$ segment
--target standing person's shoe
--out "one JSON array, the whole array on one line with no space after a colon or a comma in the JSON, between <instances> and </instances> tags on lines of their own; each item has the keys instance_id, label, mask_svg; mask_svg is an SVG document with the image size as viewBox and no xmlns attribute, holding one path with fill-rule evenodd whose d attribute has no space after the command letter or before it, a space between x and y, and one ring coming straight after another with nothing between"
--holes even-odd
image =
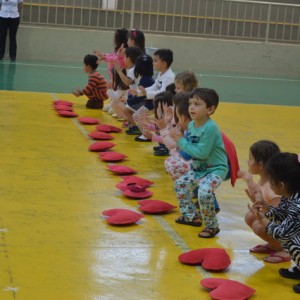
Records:
<instances>
[{"instance_id":1,"label":"standing person's shoe","mask_svg":"<svg viewBox=\"0 0 300 300\"><path fill-rule=\"evenodd\" d=\"M102 102L97 99L89 99L86 104L86 108L93 109L102 109L103 107L103 102Z\"/></svg>"},{"instance_id":2,"label":"standing person's shoe","mask_svg":"<svg viewBox=\"0 0 300 300\"><path fill-rule=\"evenodd\" d=\"M298 267L296 266L291 269L287 269L281 268L279 269L279 273L282 277L286 278L295 279L300 279L300 271ZM299 285L299 292L300 290L300 283Z\"/></svg>"}]
</instances>

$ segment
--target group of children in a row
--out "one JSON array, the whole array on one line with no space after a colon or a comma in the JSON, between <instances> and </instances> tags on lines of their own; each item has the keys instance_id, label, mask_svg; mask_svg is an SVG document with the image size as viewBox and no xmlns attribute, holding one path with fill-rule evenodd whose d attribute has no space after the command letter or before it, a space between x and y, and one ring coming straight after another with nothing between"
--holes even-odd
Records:
<instances>
[{"instance_id":1,"label":"group of children in a row","mask_svg":"<svg viewBox=\"0 0 300 300\"><path fill-rule=\"evenodd\" d=\"M204 223L204 228L199 234L199 238L212 238L220 231L217 216L219 208L214 192L221 183L236 171L230 163L224 145L224 136L210 116L215 112L219 102L219 96L213 89L199 88L196 76L191 72L185 71L175 75L171 69L174 53L168 49L159 49L154 52L153 57L145 53L145 36L140 30L117 29L114 36L115 46L115 53L88 55L84 58L84 67L89 76L89 82L83 90L74 91L74 95L79 96L85 94L89 99L86 106L90 108L103 108L103 101L109 98L109 103L105 110L112 113L128 127L126 134L137 135L135 141L152 141L160 143L154 149L155 155L170 155L165 161L165 168L175 182L174 187L182 215L176 219L176 223L200 227ZM245 221L257 235L268 243L264 245L258 245L250 249L251 252L270 254L263 260L273 263L288 261L292 258L296 265L289 269L280 269L280 274L285 277L300 279L300 240L300 156L292 153L282 153L277 145L270 141L259 141L251 146L248 160L249 173L240 171L238 175L246 181L248 186L247 193L253 203L246 215ZM110 81L106 86L106 80L95 70L102 59L108 63ZM253 183L252 174L260 175L259 183ZM153 80L153 66L158 73L157 78ZM300 292L300 284L293 287L296 292ZM198 201L193 203L194 195ZM150 112L154 112L154 118Z\"/></svg>"}]
</instances>

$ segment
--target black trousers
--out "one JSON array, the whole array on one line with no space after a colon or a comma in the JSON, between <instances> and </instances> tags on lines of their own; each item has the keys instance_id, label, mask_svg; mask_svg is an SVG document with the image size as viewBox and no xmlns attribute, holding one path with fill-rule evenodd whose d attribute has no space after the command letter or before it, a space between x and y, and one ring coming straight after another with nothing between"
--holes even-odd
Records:
<instances>
[{"instance_id":1,"label":"black trousers","mask_svg":"<svg viewBox=\"0 0 300 300\"><path fill-rule=\"evenodd\" d=\"M9 32L9 40L10 38L9 50L10 60L15 60L16 59L17 49L16 36L20 21L20 18L4 18L0 17L0 59L4 58L6 44L7 32Z\"/></svg>"}]
</instances>

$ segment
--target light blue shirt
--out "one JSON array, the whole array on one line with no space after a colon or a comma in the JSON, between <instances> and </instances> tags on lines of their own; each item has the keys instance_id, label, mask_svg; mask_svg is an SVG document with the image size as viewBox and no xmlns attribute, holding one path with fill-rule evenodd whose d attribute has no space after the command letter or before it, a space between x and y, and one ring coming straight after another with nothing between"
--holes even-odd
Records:
<instances>
[{"instance_id":1,"label":"light blue shirt","mask_svg":"<svg viewBox=\"0 0 300 300\"><path fill-rule=\"evenodd\" d=\"M0 0L0 7L1 5L0 13L0 17L5 18L17 18L19 17L19 13L18 4L23 2L23 0Z\"/></svg>"},{"instance_id":2,"label":"light blue shirt","mask_svg":"<svg viewBox=\"0 0 300 300\"><path fill-rule=\"evenodd\" d=\"M196 173L197 177L201 178L201 177L205 176L210 173L217 175L224 179L225 179L228 172L228 161L226 152L224 146L221 133L217 125L212 119L208 119L203 125L197 128L195 126L194 121L190 122L188 126L188 130L187 139L183 137L179 139L177 143L180 149L181 149L192 157L192 163L191 167Z\"/></svg>"}]
</instances>

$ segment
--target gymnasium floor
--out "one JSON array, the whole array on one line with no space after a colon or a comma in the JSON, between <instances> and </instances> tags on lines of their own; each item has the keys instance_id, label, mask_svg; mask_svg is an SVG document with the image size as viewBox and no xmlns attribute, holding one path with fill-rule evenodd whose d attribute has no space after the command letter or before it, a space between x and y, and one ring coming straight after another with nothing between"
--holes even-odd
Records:
<instances>
[{"instance_id":1,"label":"gymnasium floor","mask_svg":"<svg viewBox=\"0 0 300 300\"><path fill-rule=\"evenodd\" d=\"M86 98L76 98L68 92L75 87L82 87L87 79L80 66L43 63L21 62L12 65L4 61L0 63L0 125L1 147L0 174L0 299L39 300L139 300L181 300L210 299L208 292L198 284L202 278L217 277L237 280L255 289L256 293L251 299L299 299L299 295L293 293L292 288L298 281L281 278L278 274L279 267L289 267L289 263L273 264L264 263L261 255L250 254L248 248L263 242L248 229L243 220L249 202L244 192L245 184L238 180L234 189L227 180L216 193L221 207L219 215L221 231L217 237L207 240L198 238L197 233L202 229L177 224L173 221L180 214L178 209L166 215L146 215L138 224L127 227L110 227L100 213L109 208L126 208L138 211L137 202L122 195L115 187L121 177L112 174L96 154L88 151L88 146L92 143L87 134L95 129L95 125L81 125L76 118L63 118L58 116L52 108L52 100L63 99L74 102L74 110L78 115L98 118L101 122L121 126L120 122L102 112L85 109ZM248 149L251 144L260 139L269 139L277 142L282 150L299 153L300 105L300 79L276 78L262 78L228 74L199 74L201 86L214 87L220 94L222 102L213 117L221 128L235 143L242 169L247 168ZM153 144L135 142L123 132L114 134L115 150L128 155L127 160L118 164L129 166L138 170L137 175L156 182L150 189L154 193L152 199L159 199L177 205L171 179L164 172L163 157L155 157L152 153ZM198 267L183 265L178 262L178 255L188 250L209 247L225 248L233 262L225 272L213 273Z\"/></svg>"}]
</instances>

